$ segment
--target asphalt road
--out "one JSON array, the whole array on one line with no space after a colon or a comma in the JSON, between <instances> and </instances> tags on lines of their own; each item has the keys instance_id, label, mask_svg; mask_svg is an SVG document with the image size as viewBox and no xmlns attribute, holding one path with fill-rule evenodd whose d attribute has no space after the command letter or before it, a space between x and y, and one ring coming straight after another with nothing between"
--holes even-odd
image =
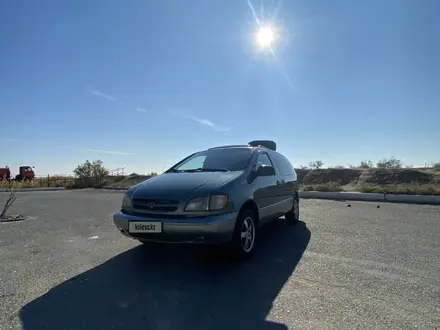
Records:
<instances>
[{"instance_id":1,"label":"asphalt road","mask_svg":"<svg viewBox=\"0 0 440 330\"><path fill-rule=\"evenodd\" d=\"M31 218L21 222L0 224L0 329L52 329L57 330L80 329L169 329L173 330L238 329L435 329L440 326L440 207L352 202L349 208L345 202L301 200L301 222L291 228L281 220L275 225L267 228L259 243L255 258L244 264L234 263L215 251L208 252L174 246L158 250L146 250L136 242L121 236L112 225L111 214L118 208L122 196L121 192L77 191L20 193L10 213L21 213Z\"/></svg>"}]
</instances>

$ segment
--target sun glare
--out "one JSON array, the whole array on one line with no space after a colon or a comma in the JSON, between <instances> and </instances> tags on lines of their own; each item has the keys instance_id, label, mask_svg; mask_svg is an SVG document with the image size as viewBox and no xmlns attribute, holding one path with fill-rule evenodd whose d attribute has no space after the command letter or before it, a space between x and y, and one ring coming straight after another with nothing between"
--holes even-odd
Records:
<instances>
[{"instance_id":1,"label":"sun glare","mask_svg":"<svg viewBox=\"0 0 440 330\"><path fill-rule=\"evenodd\" d=\"M260 47L264 49L271 48L275 38L274 30L270 27L260 27L256 34L256 39L259 46Z\"/></svg>"}]
</instances>

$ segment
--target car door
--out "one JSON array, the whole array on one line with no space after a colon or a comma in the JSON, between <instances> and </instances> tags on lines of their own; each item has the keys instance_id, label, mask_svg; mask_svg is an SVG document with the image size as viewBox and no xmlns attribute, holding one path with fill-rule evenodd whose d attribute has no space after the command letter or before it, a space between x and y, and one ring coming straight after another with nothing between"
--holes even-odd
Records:
<instances>
[{"instance_id":1,"label":"car door","mask_svg":"<svg viewBox=\"0 0 440 330\"><path fill-rule=\"evenodd\" d=\"M254 199L258 206L259 207L260 225L265 223L271 219L276 213L277 193L277 175L272 175L270 176L260 176L256 177L254 183L252 183L256 185L256 189L254 195ZM274 166L266 152L262 151L263 152L259 152L257 159L254 164L253 169L255 171L262 165Z\"/></svg>"},{"instance_id":2,"label":"car door","mask_svg":"<svg viewBox=\"0 0 440 330\"><path fill-rule=\"evenodd\" d=\"M282 155L276 152L271 152L270 155L271 158L275 164L279 177L278 182L278 189L277 193L279 197L279 204L280 210L283 214L287 212L292 209L293 203L293 199L297 188L296 183L297 179L295 170L288 159Z\"/></svg>"},{"instance_id":3,"label":"car door","mask_svg":"<svg viewBox=\"0 0 440 330\"><path fill-rule=\"evenodd\" d=\"M276 174L276 185L273 190L274 198L274 205L273 209L274 217L277 218L284 215L288 210L286 212L286 202L285 181L281 171L280 167L276 161L275 154L276 156L276 152L268 151L268 155L274 167Z\"/></svg>"}]
</instances>

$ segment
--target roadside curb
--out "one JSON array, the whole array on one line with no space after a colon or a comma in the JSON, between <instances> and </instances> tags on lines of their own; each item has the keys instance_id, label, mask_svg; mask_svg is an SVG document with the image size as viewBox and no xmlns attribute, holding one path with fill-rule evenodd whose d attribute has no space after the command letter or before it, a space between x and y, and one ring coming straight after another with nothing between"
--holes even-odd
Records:
<instances>
[{"instance_id":1,"label":"roadside curb","mask_svg":"<svg viewBox=\"0 0 440 330\"><path fill-rule=\"evenodd\" d=\"M101 189L114 190L125 191L129 189L130 188L125 187L111 186L104 186L102 187L101 188Z\"/></svg>"},{"instance_id":2,"label":"roadside curb","mask_svg":"<svg viewBox=\"0 0 440 330\"><path fill-rule=\"evenodd\" d=\"M393 194L366 193L352 192L330 192L308 191L300 191L300 198L309 199L320 199L339 200L362 201L387 202L399 203L418 204L440 205L440 196L432 195L415 195Z\"/></svg>"},{"instance_id":3,"label":"roadside curb","mask_svg":"<svg viewBox=\"0 0 440 330\"><path fill-rule=\"evenodd\" d=\"M23 188L13 189L15 188L7 189L3 189L5 188L0 189L0 192L7 192L12 190L15 192L26 192L45 191L52 191L65 190L65 188L63 187L49 187L45 188Z\"/></svg>"}]
</instances>

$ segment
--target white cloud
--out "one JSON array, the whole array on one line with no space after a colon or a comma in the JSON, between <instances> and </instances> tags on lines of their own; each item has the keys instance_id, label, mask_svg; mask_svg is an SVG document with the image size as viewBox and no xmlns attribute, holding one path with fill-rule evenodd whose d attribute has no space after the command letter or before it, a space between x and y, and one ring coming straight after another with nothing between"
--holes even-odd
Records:
<instances>
[{"instance_id":1,"label":"white cloud","mask_svg":"<svg viewBox=\"0 0 440 330\"><path fill-rule=\"evenodd\" d=\"M146 109L139 107L137 107L136 110L137 111L141 113L145 113L146 111Z\"/></svg>"},{"instance_id":2,"label":"white cloud","mask_svg":"<svg viewBox=\"0 0 440 330\"><path fill-rule=\"evenodd\" d=\"M229 128L220 126L207 119L194 117L190 116L185 116L185 117L194 121L202 125L208 126L217 131L229 131Z\"/></svg>"},{"instance_id":3,"label":"white cloud","mask_svg":"<svg viewBox=\"0 0 440 330\"><path fill-rule=\"evenodd\" d=\"M100 153L110 154L119 155L134 155L134 153L127 152L113 151L109 150L91 149L86 149L86 151Z\"/></svg>"},{"instance_id":4,"label":"white cloud","mask_svg":"<svg viewBox=\"0 0 440 330\"><path fill-rule=\"evenodd\" d=\"M108 94L102 92L98 90L91 90L90 93L94 95L99 97L104 98L110 101L115 101L118 100L114 97Z\"/></svg>"}]
</instances>

